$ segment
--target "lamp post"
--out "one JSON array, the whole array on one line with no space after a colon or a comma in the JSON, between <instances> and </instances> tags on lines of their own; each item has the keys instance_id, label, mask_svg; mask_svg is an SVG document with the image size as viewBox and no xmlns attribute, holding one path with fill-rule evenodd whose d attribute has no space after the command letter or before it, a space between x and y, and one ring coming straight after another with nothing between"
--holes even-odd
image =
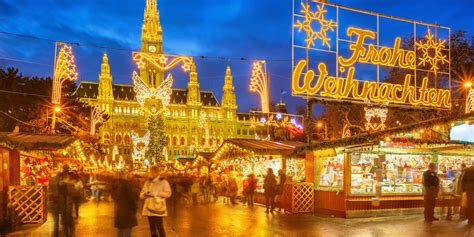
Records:
<instances>
[{"instance_id":1,"label":"lamp post","mask_svg":"<svg viewBox=\"0 0 474 237\"><path fill-rule=\"evenodd\" d=\"M55 133L56 116L56 114L61 112L61 107L59 105L55 105L53 109L52 120L52 128L51 126L52 133Z\"/></svg>"}]
</instances>

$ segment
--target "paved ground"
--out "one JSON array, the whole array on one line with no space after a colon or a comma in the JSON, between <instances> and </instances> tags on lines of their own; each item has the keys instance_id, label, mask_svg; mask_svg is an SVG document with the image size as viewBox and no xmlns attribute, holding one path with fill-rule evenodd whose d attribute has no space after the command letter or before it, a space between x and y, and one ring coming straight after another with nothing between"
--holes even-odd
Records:
<instances>
[{"instance_id":1,"label":"paved ground","mask_svg":"<svg viewBox=\"0 0 474 237\"><path fill-rule=\"evenodd\" d=\"M251 208L241 205L234 206L221 203L215 203L188 207L181 205L171 210L165 224L168 236L196 237L219 236L244 236L248 237L259 236L280 236L284 237L299 236L320 236L324 237L355 236L384 236L405 237L414 236L418 237L439 236L453 237L458 236L474 236L474 228L467 225L465 221L460 221L456 218L452 221L443 220L439 222L425 223L420 215L377 218L346 219L318 216L310 214L298 215L290 215L279 213L272 215L265 215L263 207L258 206ZM87 203L83 205L77 225L77 236L115 236L115 230L113 226L113 203L102 203L97 206L92 203ZM38 226L23 226L21 230L12 233L7 236L51 236L52 226L52 221L48 220L45 224ZM133 236L149 236L146 219L138 215L140 225L133 229Z\"/></svg>"}]
</instances>

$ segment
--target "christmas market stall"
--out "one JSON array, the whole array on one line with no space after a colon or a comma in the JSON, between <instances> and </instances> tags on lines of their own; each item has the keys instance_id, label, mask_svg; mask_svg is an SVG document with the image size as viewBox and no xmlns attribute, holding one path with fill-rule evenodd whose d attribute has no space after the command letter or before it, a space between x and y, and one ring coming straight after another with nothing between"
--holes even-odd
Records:
<instances>
[{"instance_id":1,"label":"christmas market stall","mask_svg":"<svg viewBox=\"0 0 474 237\"><path fill-rule=\"evenodd\" d=\"M80 147L80 143L74 136L58 135L45 135L18 133L0 133L0 156L3 165L1 170L2 178L1 192L2 198L1 208L2 220L6 220L23 223L43 223L46 219L46 214L45 210L46 200L46 185L49 179L49 174L53 167L56 157L63 157L58 160L69 160L73 151L76 158L84 159L84 155ZM8 203L9 209L9 217L5 211Z\"/></svg>"},{"instance_id":2,"label":"christmas market stall","mask_svg":"<svg viewBox=\"0 0 474 237\"><path fill-rule=\"evenodd\" d=\"M454 181L460 173L462 163L468 166L474 165L474 143L471 130L471 141L453 137L456 131L467 131L468 127L474 131L474 118L465 115L457 118L438 118L419 123L371 133L358 135L337 140L323 141L312 144L312 153L308 156L313 156L315 170L311 176L316 187L315 196L315 212L350 218L355 217L390 215L397 215L407 213L418 213L422 211L423 203L422 188L422 175L431 161L438 164L440 181L444 199L438 202L439 207L458 205L460 201L454 194Z\"/></svg>"},{"instance_id":3,"label":"christmas market stall","mask_svg":"<svg viewBox=\"0 0 474 237\"><path fill-rule=\"evenodd\" d=\"M279 142L262 140L246 139L228 139L218 148L212 159L217 165L215 172L226 175L233 176L237 179L237 182L240 187L244 178L250 174L254 174L257 179L256 202L264 203L263 191L263 182L268 168L272 168L276 176L281 169L287 176L287 183L294 184L306 182L306 169L304 152L295 154L294 149L305 147L305 143L299 142ZM289 190L293 190L291 186L288 186Z\"/></svg>"}]
</instances>

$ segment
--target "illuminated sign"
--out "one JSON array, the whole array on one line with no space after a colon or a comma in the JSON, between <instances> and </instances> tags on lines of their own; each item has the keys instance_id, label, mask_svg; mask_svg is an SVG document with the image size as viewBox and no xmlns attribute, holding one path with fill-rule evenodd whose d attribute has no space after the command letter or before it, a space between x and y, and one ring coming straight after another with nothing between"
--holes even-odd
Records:
<instances>
[{"instance_id":1,"label":"illuminated sign","mask_svg":"<svg viewBox=\"0 0 474 237\"><path fill-rule=\"evenodd\" d=\"M328 3L310 2L295 2L293 17L293 60L292 91L293 95L308 98L317 98L327 100L340 100L358 102L388 103L390 105L402 105L443 108L447 109L451 108L451 90L449 42L450 29L445 27L395 18L348 8ZM389 25L390 30L384 31L382 26L389 24L392 20L404 26L399 29ZM386 76L393 68L403 73L397 74L400 78ZM363 27L350 25L359 18L364 19ZM407 37L392 37L395 30L404 32ZM403 43L406 38L411 43Z\"/></svg>"}]
</instances>

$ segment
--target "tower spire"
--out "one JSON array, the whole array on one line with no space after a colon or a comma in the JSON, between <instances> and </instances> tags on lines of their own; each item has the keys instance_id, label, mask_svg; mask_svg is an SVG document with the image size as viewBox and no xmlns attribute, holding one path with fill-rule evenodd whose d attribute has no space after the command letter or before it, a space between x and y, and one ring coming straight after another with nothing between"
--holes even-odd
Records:
<instances>
[{"instance_id":1,"label":"tower spire","mask_svg":"<svg viewBox=\"0 0 474 237\"><path fill-rule=\"evenodd\" d=\"M230 120L235 114L237 107L236 102L236 98L233 84L233 80L230 67L229 65L226 69L226 75L224 79L223 93L222 98L222 108L226 110L228 110L232 113L228 113L227 116Z\"/></svg>"},{"instance_id":2,"label":"tower spire","mask_svg":"<svg viewBox=\"0 0 474 237\"><path fill-rule=\"evenodd\" d=\"M142 28L142 51L149 51L151 45L152 46L154 53L163 53L162 46L162 29L159 17L159 14L156 0L146 0L146 6L144 12L144 20Z\"/></svg>"},{"instance_id":3,"label":"tower spire","mask_svg":"<svg viewBox=\"0 0 474 237\"><path fill-rule=\"evenodd\" d=\"M101 71L99 75L99 80L98 97L99 103L109 103L114 100L113 94L112 81L112 76L110 70L110 66L108 60L108 56L106 52L105 51L102 59L101 70ZM105 111L108 112L108 106L107 109L103 108L101 109L103 109L107 110Z\"/></svg>"}]
</instances>

